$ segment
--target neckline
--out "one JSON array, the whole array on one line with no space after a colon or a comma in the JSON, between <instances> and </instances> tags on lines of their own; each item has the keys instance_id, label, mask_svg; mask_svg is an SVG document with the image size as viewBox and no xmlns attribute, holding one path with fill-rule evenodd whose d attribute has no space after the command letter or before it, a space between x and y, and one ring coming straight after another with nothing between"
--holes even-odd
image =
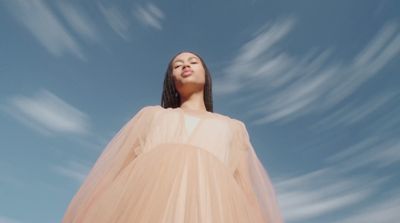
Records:
<instances>
[{"instance_id":1,"label":"neckline","mask_svg":"<svg viewBox=\"0 0 400 223\"><path fill-rule=\"evenodd\" d=\"M196 110L188 109L184 109L180 107L177 107L177 109L179 109L182 113L192 115L202 116L206 116L211 114L212 113L206 110Z\"/></svg>"}]
</instances>

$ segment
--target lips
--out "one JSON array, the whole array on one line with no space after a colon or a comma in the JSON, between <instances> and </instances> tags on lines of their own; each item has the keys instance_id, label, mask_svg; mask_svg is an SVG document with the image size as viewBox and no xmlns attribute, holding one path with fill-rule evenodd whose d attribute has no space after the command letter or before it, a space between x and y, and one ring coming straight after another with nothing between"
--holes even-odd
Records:
<instances>
[{"instance_id":1,"label":"lips","mask_svg":"<svg viewBox=\"0 0 400 223\"><path fill-rule=\"evenodd\" d=\"M194 72L191 70L186 70L182 72L182 76L184 77L189 76Z\"/></svg>"}]
</instances>

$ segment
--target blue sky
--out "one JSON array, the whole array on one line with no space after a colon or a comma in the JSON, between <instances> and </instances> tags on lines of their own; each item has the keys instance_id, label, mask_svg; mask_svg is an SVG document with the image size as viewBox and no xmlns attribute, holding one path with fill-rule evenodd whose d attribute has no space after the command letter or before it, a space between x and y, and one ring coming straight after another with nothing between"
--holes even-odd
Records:
<instances>
[{"instance_id":1,"label":"blue sky","mask_svg":"<svg viewBox=\"0 0 400 223\"><path fill-rule=\"evenodd\" d=\"M213 79L214 111L245 122L254 148L269 173L276 188L285 219L290 223L311 223L396 222L400 217L399 165L400 161L400 17L398 1L343 1L261 1L257 0L247 1L77 1L12 0L0 2L0 223L31 223L59 222L70 200L105 145L122 125L143 106L160 104L163 78L167 63L174 54L182 50L192 50L202 55L210 69Z\"/></svg>"}]
</instances>

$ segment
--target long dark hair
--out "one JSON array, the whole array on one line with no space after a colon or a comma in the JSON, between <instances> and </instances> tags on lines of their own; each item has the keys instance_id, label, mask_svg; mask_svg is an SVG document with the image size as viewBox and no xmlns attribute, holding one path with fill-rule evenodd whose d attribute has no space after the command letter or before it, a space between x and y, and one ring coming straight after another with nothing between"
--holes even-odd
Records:
<instances>
[{"instance_id":1,"label":"long dark hair","mask_svg":"<svg viewBox=\"0 0 400 223\"><path fill-rule=\"evenodd\" d=\"M172 74L173 69L173 65L172 63L175 58L180 54L184 52L188 52L193 54L197 56L200 60L205 72L204 95L203 95L205 106L207 111L213 112L212 88L212 82L210 73L204 61L198 54L188 51L183 51L178 53L172 58L168 64L167 71L166 69L161 102L161 106L165 108L170 108L168 107L175 108L180 107L180 97L179 93L176 89Z\"/></svg>"}]
</instances>

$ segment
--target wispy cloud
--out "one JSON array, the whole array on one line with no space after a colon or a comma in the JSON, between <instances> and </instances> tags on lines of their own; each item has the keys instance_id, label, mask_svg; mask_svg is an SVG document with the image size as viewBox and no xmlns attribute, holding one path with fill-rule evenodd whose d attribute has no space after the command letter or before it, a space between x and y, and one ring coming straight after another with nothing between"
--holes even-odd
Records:
<instances>
[{"instance_id":1,"label":"wispy cloud","mask_svg":"<svg viewBox=\"0 0 400 223\"><path fill-rule=\"evenodd\" d=\"M279 44L292 30L297 21L293 18L283 18L272 24L268 24L256 33L255 37L246 43L240 48L237 56L233 59L231 64L223 72L223 76L215 80L216 94L223 96L229 94L241 92L246 92L245 100L255 107L250 109L248 114L260 116L253 123L260 124L278 121L283 122L292 120L303 115L328 109L342 101L353 93L363 84L381 71L381 69L400 53L400 31L396 22L388 22L366 46L350 61L346 63L331 59L332 49L319 51L312 50L300 59L281 49ZM234 102L240 104L243 99L239 99Z\"/></svg>"},{"instance_id":2,"label":"wispy cloud","mask_svg":"<svg viewBox=\"0 0 400 223\"><path fill-rule=\"evenodd\" d=\"M100 42L100 36L94 24L94 23L86 14L70 3L66 1L59 1L58 4L60 10L65 18L68 22L69 24L75 31L78 34L82 37L90 42L91 41Z\"/></svg>"},{"instance_id":3,"label":"wispy cloud","mask_svg":"<svg viewBox=\"0 0 400 223\"><path fill-rule=\"evenodd\" d=\"M36 95L29 97L17 95L9 98L7 104L3 106L3 110L24 124L33 128L47 135L55 133L63 133L84 134L88 134L89 125L88 116L52 93L46 90L41 90Z\"/></svg>"},{"instance_id":4,"label":"wispy cloud","mask_svg":"<svg viewBox=\"0 0 400 223\"><path fill-rule=\"evenodd\" d=\"M116 6L105 6L99 2L98 6L101 12L112 29L122 38L126 41L129 41L130 37L129 28L130 30L130 23L129 18L124 15Z\"/></svg>"},{"instance_id":5,"label":"wispy cloud","mask_svg":"<svg viewBox=\"0 0 400 223\"><path fill-rule=\"evenodd\" d=\"M331 127L340 126L344 127L349 126L353 124L359 123L368 118L375 113L380 111L388 103L399 97L399 92L392 91L388 92L384 91L386 92L379 93L370 97L366 102L362 102L348 103L312 125L312 128L317 129L321 129L321 127Z\"/></svg>"},{"instance_id":6,"label":"wispy cloud","mask_svg":"<svg viewBox=\"0 0 400 223\"><path fill-rule=\"evenodd\" d=\"M393 21L385 24L383 28L379 32L365 48L361 52L357 54L352 63L347 66L342 67L343 75L337 74L340 78L338 84L334 86L328 97L330 103L334 103L338 102L353 92L365 82L375 75L389 62L399 54L400 50L400 31L397 23Z\"/></svg>"},{"instance_id":7,"label":"wispy cloud","mask_svg":"<svg viewBox=\"0 0 400 223\"><path fill-rule=\"evenodd\" d=\"M281 54L274 58L269 55L265 56L264 54L287 35L294 25L296 21L294 18L287 18L280 20L273 24L268 23L257 32L252 40L244 44L240 50L237 57L233 59L231 65L227 67L224 73L226 74L224 79L216 79L215 82L215 94L226 94L233 93L249 86L251 82L259 79L274 80L279 74L278 72L292 63L290 58L285 54Z\"/></svg>"},{"instance_id":8,"label":"wispy cloud","mask_svg":"<svg viewBox=\"0 0 400 223\"><path fill-rule=\"evenodd\" d=\"M294 222L321 217L331 213L343 211L350 206L364 201L376 192L379 187L385 180L384 178L380 179L374 179L373 183L365 183L370 182L371 178L351 177L347 177L336 173L336 167L328 167L298 176L284 178L277 180L275 185L277 189L279 202L284 212L285 220Z\"/></svg>"},{"instance_id":9,"label":"wispy cloud","mask_svg":"<svg viewBox=\"0 0 400 223\"><path fill-rule=\"evenodd\" d=\"M377 137L371 137L356 144L331 156L326 159L326 166L320 169L297 176L285 177L276 180L276 186L278 193L278 197L284 211L286 220L296 222L303 222L307 220L339 213L345 215L347 209L351 206L352 211L348 216L341 218L340 222L391 222L399 216L395 209L399 207L400 203L398 197L399 191L395 192L396 196L391 196L383 197L380 191L383 185L387 188L388 184L393 178L391 172L376 174L376 171L380 169L396 163L400 164L400 145L399 140L386 141ZM378 203L376 199L378 192L380 200ZM382 217L382 221L378 220Z\"/></svg>"},{"instance_id":10,"label":"wispy cloud","mask_svg":"<svg viewBox=\"0 0 400 223\"><path fill-rule=\"evenodd\" d=\"M351 214L345 217L336 223L346 223L365 222L369 222L390 223L397 222L400 218L400 195L399 191L394 191L389 194L389 196L384 197L378 200L379 201L372 202L366 207L357 211L352 212Z\"/></svg>"},{"instance_id":11,"label":"wispy cloud","mask_svg":"<svg viewBox=\"0 0 400 223\"><path fill-rule=\"evenodd\" d=\"M386 138L382 139L376 136L368 138L364 141L357 143L350 147L337 153L330 157L326 159L327 163L336 163L340 162L343 171L349 171L353 170L357 168L369 167L382 168L396 163L400 163L400 139L388 139Z\"/></svg>"},{"instance_id":12,"label":"wispy cloud","mask_svg":"<svg viewBox=\"0 0 400 223\"><path fill-rule=\"evenodd\" d=\"M59 165L53 167L53 171L67 177L72 179L78 182L79 183L83 182L90 170L90 166L88 164L84 164L76 161L69 161L68 163L63 166Z\"/></svg>"},{"instance_id":13,"label":"wispy cloud","mask_svg":"<svg viewBox=\"0 0 400 223\"><path fill-rule=\"evenodd\" d=\"M20 223L22 222L8 217L2 216L0 216L0 223Z\"/></svg>"},{"instance_id":14,"label":"wispy cloud","mask_svg":"<svg viewBox=\"0 0 400 223\"><path fill-rule=\"evenodd\" d=\"M165 17L163 12L155 5L151 3L147 3L147 5L143 7L142 6L138 6L134 12L134 15L138 18L141 23L147 26L149 26L159 30L162 30L162 26L161 21Z\"/></svg>"},{"instance_id":15,"label":"wispy cloud","mask_svg":"<svg viewBox=\"0 0 400 223\"><path fill-rule=\"evenodd\" d=\"M85 57L78 43L62 24L55 14L52 11L45 1L39 0L32 1L17 0L13 1L6 1L5 3L9 10L18 21L22 23L41 44L53 55L60 56L66 53L71 53L84 60Z\"/></svg>"},{"instance_id":16,"label":"wispy cloud","mask_svg":"<svg viewBox=\"0 0 400 223\"><path fill-rule=\"evenodd\" d=\"M381 222L379 221L363 221L354 219L369 219L364 217L370 215L372 220L384 214L387 214L382 222L391 222L390 219L394 219L399 215L392 210L400 205L397 199L394 204L390 196L381 200L382 205L377 205L375 200L382 187L390 188L390 183L394 180L393 173L384 171L389 167L400 164L400 141L396 138L390 138L376 135L367 138L355 143L351 146L329 156L324 161L324 166L320 169L315 170L301 175L277 178L275 182L278 193L278 197L283 209L286 220L296 222L302 222L309 219L314 219L331 214L345 214L348 207L351 206L353 213L343 219L343 222ZM364 216L363 213L369 213ZM387 207L386 212L384 207Z\"/></svg>"}]
</instances>

